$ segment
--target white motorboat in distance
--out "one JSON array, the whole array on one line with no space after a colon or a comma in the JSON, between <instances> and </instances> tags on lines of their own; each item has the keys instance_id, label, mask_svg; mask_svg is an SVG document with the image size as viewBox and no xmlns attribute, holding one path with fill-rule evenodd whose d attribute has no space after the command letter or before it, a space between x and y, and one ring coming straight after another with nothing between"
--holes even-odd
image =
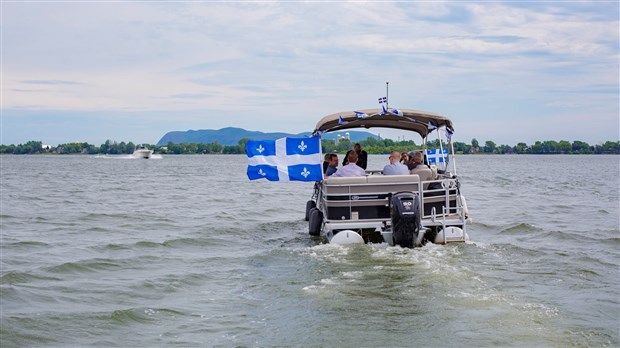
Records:
<instances>
[{"instance_id":1,"label":"white motorboat in distance","mask_svg":"<svg viewBox=\"0 0 620 348\"><path fill-rule=\"evenodd\" d=\"M463 242L469 239L466 229L469 219L465 199L461 193L454 158L454 148L451 140L454 129L450 119L436 113L407 109L386 109L372 109L340 112L323 117L316 125L313 135L320 136L325 133L355 128L370 128L374 127L396 129L417 133L422 139L423 153L429 156L426 151L428 136L435 132L439 141L432 142L442 154L442 159L431 165L425 160L427 174L383 175L382 170L366 170L366 176L348 177L326 177L314 186L312 197L306 204L306 218L309 222L309 233L316 236L325 235L331 243L343 244L376 242L410 248L428 243L443 244L454 242Z\"/></svg>"},{"instance_id":2,"label":"white motorboat in distance","mask_svg":"<svg viewBox=\"0 0 620 348\"><path fill-rule=\"evenodd\" d=\"M133 156L139 158L150 159L153 153L153 151L147 148L143 145L138 145L134 151L133 154Z\"/></svg>"}]
</instances>

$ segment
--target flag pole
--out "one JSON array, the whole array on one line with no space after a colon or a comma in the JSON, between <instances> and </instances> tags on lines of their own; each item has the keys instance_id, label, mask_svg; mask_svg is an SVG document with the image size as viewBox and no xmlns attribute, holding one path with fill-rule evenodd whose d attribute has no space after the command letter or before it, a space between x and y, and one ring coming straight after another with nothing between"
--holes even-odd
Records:
<instances>
[{"instance_id":1,"label":"flag pole","mask_svg":"<svg viewBox=\"0 0 620 348\"><path fill-rule=\"evenodd\" d=\"M386 109L390 108L389 107L389 82L386 82Z\"/></svg>"}]
</instances>

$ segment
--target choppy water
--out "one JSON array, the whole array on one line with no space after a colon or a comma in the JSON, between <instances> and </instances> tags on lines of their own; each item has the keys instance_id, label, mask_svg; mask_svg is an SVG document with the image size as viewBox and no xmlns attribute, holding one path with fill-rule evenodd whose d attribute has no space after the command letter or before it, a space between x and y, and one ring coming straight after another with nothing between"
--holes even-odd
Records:
<instances>
[{"instance_id":1,"label":"choppy water","mask_svg":"<svg viewBox=\"0 0 620 348\"><path fill-rule=\"evenodd\" d=\"M88 156L1 156L0 347L39 346L194 346L483 347L620 347L620 180L620 158L616 156L464 156L457 158L462 184L474 222L468 229L473 243L443 246L431 245L412 250L376 245L347 247L328 245L323 239L309 237L303 215L313 184L250 182L245 178L246 159L242 156L168 156L155 160L134 160ZM382 168L387 156L370 156L370 167Z\"/></svg>"}]
</instances>

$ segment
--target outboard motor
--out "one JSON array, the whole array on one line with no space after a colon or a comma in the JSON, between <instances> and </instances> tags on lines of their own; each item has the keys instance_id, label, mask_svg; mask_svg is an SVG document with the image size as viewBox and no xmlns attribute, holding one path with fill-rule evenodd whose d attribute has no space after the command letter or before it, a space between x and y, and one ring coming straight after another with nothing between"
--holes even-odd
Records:
<instances>
[{"instance_id":1,"label":"outboard motor","mask_svg":"<svg viewBox=\"0 0 620 348\"><path fill-rule=\"evenodd\" d=\"M390 211L391 215L392 234L395 244L402 247L413 248L420 229L420 211L419 207L420 203L419 197L417 193L409 192L400 192L393 195L390 202L391 207Z\"/></svg>"}]
</instances>

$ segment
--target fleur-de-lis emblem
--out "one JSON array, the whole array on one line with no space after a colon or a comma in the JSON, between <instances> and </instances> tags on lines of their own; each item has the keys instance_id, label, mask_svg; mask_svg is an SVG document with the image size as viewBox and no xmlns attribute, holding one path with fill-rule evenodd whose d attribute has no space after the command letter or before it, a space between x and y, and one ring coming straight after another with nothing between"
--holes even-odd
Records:
<instances>
[{"instance_id":1,"label":"fleur-de-lis emblem","mask_svg":"<svg viewBox=\"0 0 620 348\"><path fill-rule=\"evenodd\" d=\"M265 149L262 145L263 144L259 144L259 148L258 146L257 150L260 154L261 153L266 150Z\"/></svg>"},{"instance_id":2,"label":"fleur-de-lis emblem","mask_svg":"<svg viewBox=\"0 0 620 348\"><path fill-rule=\"evenodd\" d=\"M302 140L300 144L299 146L298 144L298 147L302 152L306 150L305 149L309 146L305 145L305 144L303 140Z\"/></svg>"},{"instance_id":3,"label":"fleur-de-lis emblem","mask_svg":"<svg viewBox=\"0 0 620 348\"><path fill-rule=\"evenodd\" d=\"M262 176L266 176L266 173L262 171L262 167L260 170L259 168L258 174L260 174Z\"/></svg>"},{"instance_id":4,"label":"fleur-de-lis emblem","mask_svg":"<svg viewBox=\"0 0 620 348\"><path fill-rule=\"evenodd\" d=\"M310 170L309 172L305 166L303 170L300 174L303 176L305 177L303 178L307 178L311 173Z\"/></svg>"}]
</instances>

